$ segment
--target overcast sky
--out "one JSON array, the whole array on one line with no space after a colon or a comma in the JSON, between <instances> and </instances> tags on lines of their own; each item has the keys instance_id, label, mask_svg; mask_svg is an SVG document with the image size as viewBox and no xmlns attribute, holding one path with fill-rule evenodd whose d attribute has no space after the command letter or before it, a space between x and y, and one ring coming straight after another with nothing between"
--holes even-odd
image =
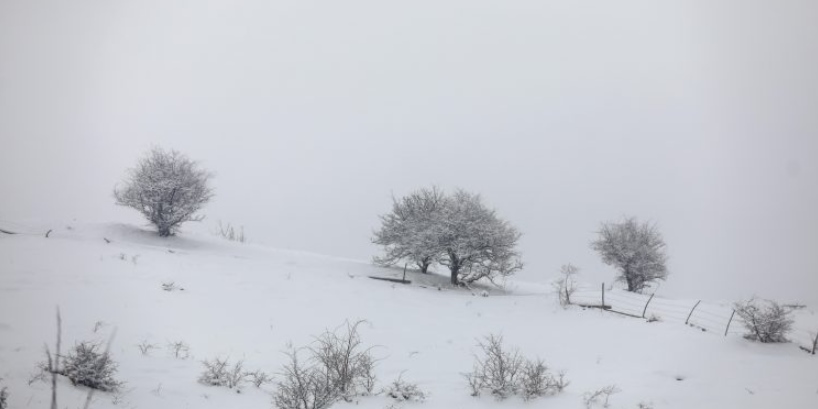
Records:
<instances>
[{"instance_id":1,"label":"overcast sky","mask_svg":"<svg viewBox=\"0 0 818 409\"><path fill-rule=\"evenodd\" d=\"M610 281L614 273L588 247L600 222L630 215L657 223L668 244L671 275L661 290L665 295L728 300L748 294L818 302L818 1L484 1L328 1L0 0L0 220L104 221L142 224L135 211L114 207L111 191L127 169L152 145L180 150L215 173L216 198L206 209L205 229L222 220L245 226L249 239L270 245L367 260L378 251L369 241L379 214L389 210L391 198L422 186L460 187L477 192L524 233L521 246L528 267L519 276L536 281L550 280L563 262L580 265L588 282Z\"/></svg>"}]
</instances>

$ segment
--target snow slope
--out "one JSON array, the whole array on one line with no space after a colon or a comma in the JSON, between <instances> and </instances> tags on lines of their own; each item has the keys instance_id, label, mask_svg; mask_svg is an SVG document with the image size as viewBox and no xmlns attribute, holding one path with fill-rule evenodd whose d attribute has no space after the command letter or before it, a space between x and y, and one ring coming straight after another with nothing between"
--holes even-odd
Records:
<instances>
[{"instance_id":1,"label":"snow slope","mask_svg":"<svg viewBox=\"0 0 818 409\"><path fill-rule=\"evenodd\" d=\"M307 345L313 336L350 320L364 319L363 340L374 347L380 386L402 374L431 394L426 403L405 405L432 408L515 408L532 407L583 408L582 393L614 383L623 391L611 397L612 408L636 408L640 402L652 403L654 408L818 408L818 360L791 344L765 345L748 342L737 335L721 336L670 322L650 322L589 309L560 309L544 288L516 282L509 293L492 290L487 298L473 295L470 291L448 288L445 277L409 273L414 284L404 285L368 279L368 275L399 275L399 270L377 268L367 263L236 243L201 236L160 239L151 232L127 225L84 225L55 229L47 239L36 232L48 230L28 225L24 234L0 236L0 384L9 388L11 408L47 408L51 392L45 382L28 382L43 354L44 343L54 346L56 306L62 311L64 348L84 339L106 342L115 330L111 353L119 363L119 378L127 383L122 395L96 394L92 408L271 408L272 384L259 389L248 385L240 392L197 384L203 361L217 356L244 359L246 368L276 373L284 361L286 344ZM501 332L509 346L517 346L524 355L543 357L554 370L566 369L571 385L560 395L527 402L514 398L499 403L489 396L471 397L462 373L470 371L477 337ZM59 386L60 407L81 407L87 393L61 378ZM334 407L383 408L391 402L378 395ZM182 340L190 346L190 359L172 358L167 343ZM135 345L146 340L161 347L145 357ZM184 291L162 291L162 283L173 281Z\"/></svg>"}]
</instances>

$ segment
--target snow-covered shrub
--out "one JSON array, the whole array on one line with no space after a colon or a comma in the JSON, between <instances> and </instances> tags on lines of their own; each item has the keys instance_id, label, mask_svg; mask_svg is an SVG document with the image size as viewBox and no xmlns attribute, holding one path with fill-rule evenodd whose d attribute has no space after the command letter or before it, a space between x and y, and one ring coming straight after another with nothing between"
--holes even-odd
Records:
<instances>
[{"instance_id":1,"label":"snow-covered shrub","mask_svg":"<svg viewBox=\"0 0 818 409\"><path fill-rule=\"evenodd\" d=\"M329 407L340 398L334 381L325 367L309 363L305 364L298 360L298 350L294 349L287 353L289 361L283 368L278 386L273 398L275 406L280 409L324 409Z\"/></svg>"},{"instance_id":2,"label":"snow-covered shrub","mask_svg":"<svg viewBox=\"0 0 818 409\"><path fill-rule=\"evenodd\" d=\"M559 373L556 377L550 373L543 360L537 359L535 360L526 360L522 368L522 372L519 377L519 388L524 400L528 400L547 395L560 393L567 387L569 382L565 380L564 373Z\"/></svg>"},{"instance_id":3,"label":"snow-covered shrub","mask_svg":"<svg viewBox=\"0 0 818 409\"><path fill-rule=\"evenodd\" d=\"M227 240L241 243L245 243L246 239L244 231L244 227L242 226L237 229L229 223L224 226L220 220L218 223L218 234L223 238Z\"/></svg>"},{"instance_id":4,"label":"snow-covered shrub","mask_svg":"<svg viewBox=\"0 0 818 409\"><path fill-rule=\"evenodd\" d=\"M609 400L611 395L621 392L621 390L615 385L609 385L594 391L587 392L583 394L583 401L587 409L590 409L597 406L601 406L603 408L610 408Z\"/></svg>"},{"instance_id":5,"label":"snow-covered shrub","mask_svg":"<svg viewBox=\"0 0 818 409\"><path fill-rule=\"evenodd\" d=\"M168 292L179 291L183 291L184 289L176 284L174 281L166 281L168 282L163 282L161 285L163 290Z\"/></svg>"},{"instance_id":6,"label":"snow-covered shrub","mask_svg":"<svg viewBox=\"0 0 818 409\"><path fill-rule=\"evenodd\" d=\"M62 366L56 373L65 376L75 385L82 385L94 389L102 391L116 391L122 386L122 382L115 380L114 375L116 374L118 365L111 358L107 351L99 351L99 344L88 342L81 342L74 347L66 356L62 357Z\"/></svg>"},{"instance_id":7,"label":"snow-covered shrub","mask_svg":"<svg viewBox=\"0 0 818 409\"><path fill-rule=\"evenodd\" d=\"M564 307L571 304L571 297L575 292L577 290L578 284L575 277L579 272L579 268L569 263L561 267L560 270L561 277L553 282L552 285L557 294L560 305Z\"/></svg>"},{"instance_id":8,"label":"snow-covered shrub","mask_svg":"<svg viewBox=\"0 0 818 409\"><path fill-rule=\"evenodd\" d=\"M427 395L416 384L407 382L402 379L402 377L398 377L396 380L383 389L382 393L387 396L399 402L421 402L425 401Z\"/></svg>"},{"instance_id":9,"label":"snow-covered shrub","mask_svg":"<svg viewBox=\"0 0 818 409\"><path fill-rule=\"evenodd\" d=\"M227 387L231 389L237 387L242 383L246 376L243 370L243 363L240 359L232 366L229 365L229 359L216 358L211 361L206 360L202 362L205 368L204 372L199 376L199 382L206 385Z\"/></svg>"},{"instance_id":10,"label":"snow-covered shrub","mask_svg":"<svg viewBox=\"0 0 818 409\"><path fill-rule=\"evenodd\" d=\"M277 383L279 387L275 399L276 405L282 409L319 409L327 406L340 399L350 401L356 396L364 396L372 393L376 378L374 371L375 361L370 352L370 348L363 348L358 328L363 321L353 323L347 322L344 330L327 331L316 338L313 344L305 349L310 353L309 359L303 363L298 360L298 349L288 352L290 361L281 372L283 380Z\"/></svg>"},{"instance_id":11,"label":"snow-covered shrub","mask_svg":"<svg viewBox=\"0 0 818 409\"><path fill-rule=\"evenodd\" d=\"M149 355L151 350L159 348L157 345L149 343L147 340L144 340L138 344L137 345L142 355Z\"/></svg>"},{"instance_id":12,"label":"snow-covered shrub","mask_svg":"<svg viewBox=\"0 0 818 409\"><path fill-rule=\"evenodd\" d=\"M195 215L213 196L213 191L208 185L211 174L198 168L198 164L177 151L167 152L159 148L155 148L138 162L136 167L130 170L122 188L115 188L114 193L117 205L130 207L140 212L153 224L157 227L160 236L170 236L177 230L180 224L189 221L200 221L204 217Z\"/></svg>"},{"instance_id":13,"label":"snow-covered shrub","mask_svg":"<svg viewBox=\"0 0 818 409\"><path fill-rule=\"evenodd\" d=\"M327 331L316 338L314 344L309 348L312 353L314 360L328 372L341 397L347 400L354 396L371 394L376 377L373 372L374 368L374 360L370 353L370 348L363 348L358 328L363 321L358 321L354 323L346 322L346 332L334 331Z\"/></svg>"},{"instance_id":14,"label":"snow-covered shrub","mask_svg":"<svg viewBox=\"0 0 818 409\"><path fill-rule=\"evenodd\" d=\"M168 348L173 357L180 359L186 359L190 357L190 346L183 341L174 341L168 343Z\"/></svg>"},{"instance_id":15,"label":"snow-covered shrub","mask_svg":"<svg viewBox=\"0 0 818 409\"><path fill-rule=\"evenodd\" d=\"M478 396L482 390L486 390L499 399L503 399L516 393L518 389L518 375L522 370L524 361L517 350L504 350L502 337L491 334L477 343L483 356L475 356L475 363L473 371L466 376L472 389L472 396Z\"/></svg>"},{"instance_id":16,"label":"snow-covered shrub","mask_svg":"<svg viewBox=\"0 0 818 409\"><path fill-rule=\"evenodd\" d=\"M245 375L250 381L253 384L257 387L261 387L261 385L266 384L272 382L273 378L266 373L260 370L257 370L252 372L246 372Z\"/></svg>"},{"instance_id":17,"label":"snow-covered shrub","mask_svg":"<svg viewBox=\"0 0 818 409\"><path fill-rule=\"evenodd\" d=\"M8 396L7 387L2 387L4 388L0 388L0 409L7 409L8 407L7 398L8 400Z\"/></svg>"},{"instance_id":18,"label":"snow-covered shrub","mask_svg":"<svg viewBox=\"0 0 818 409\"><path fill-rule=\"evenodd\" d=\"M488 391L498 399L504 399L512 395L520 393L526 400L549 394L560 393L568 384L562 373L555 377L549 372L543 360L527 360L515 349L504 349L502 336L491 334L478 343L481 355L475 355L475 362L473 371L465 375L472 390L472 395L477 396L483 391Z\"/></svg>"},{"instance_id":19,"label":"snow-covered shrub","mask_svg":"<svg viewBox=\"0 0 818 409\"><path fill-rule=\"evenodd\" d=\"M793 320L791 316L794 311L804 307L800 305L780 304L771 300L763 300L763 302L754 297L748 300L735 303L734 308L736 312L742 319L747 331L744 338L765 343L770 343L787 342L786 336L792 328Z\"/></svg>"}]
</instances>

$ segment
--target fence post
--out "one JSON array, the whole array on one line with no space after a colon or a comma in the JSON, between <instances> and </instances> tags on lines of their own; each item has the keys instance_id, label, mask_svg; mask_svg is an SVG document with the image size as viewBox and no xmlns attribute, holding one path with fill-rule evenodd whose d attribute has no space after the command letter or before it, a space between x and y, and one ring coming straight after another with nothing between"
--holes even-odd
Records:
<instances>
[{"instance_id":1,"label":"fence post","mask_svg":"<svg viewBox=\"0 0 818 409\"><path fill-rule=\"evenodd\" d=\"M700 299L693 307L690 312L685 322L686 326L688 324L689 320L692 315L693 311L694 311L701 301Z\"/></svg>"},{"instance_id":2,"label":"fence post","mask_svg":"<svg viewBox=\"0 0 818 409\"><path fill-rule=\"evenodd\" d=\"M812 350L811 354L816 355L816 350L818 347L818 332L816 332L816 334L813 340Z\"/></svg>"},{"instance_id":3,"label":"fence post","mask_svg":"<svg viewBox=\"0 0 818 409\"><path fill-rule=\"evenodd\" d=\"M602 292L602 308L604 311L605 307L605 288L604 281L601 286Z\"/></svg>"},{"instance_id":4,"label":"fence post","mask_svg":"<svg viewBox=\"0 0 818 409\"><path fill-rule=\"evenodd\" d=\"M729 328L735 314L735 310L733 310L729 320L727 324L724 336L728 336L727 335L729 331Z\"/></svg>"},{"instance_id":5,"label":"fence post","mask_svg":"<svg viewBox=\"0 0 818 409\"><path fill-rule=\"evenodd\" d=\"M648 307L649 304L655 295L655 293L653 293L650 297L645 305L644 310L643 308L642 318L645 318L646 311Z\"/></svg>"}]
</instances>

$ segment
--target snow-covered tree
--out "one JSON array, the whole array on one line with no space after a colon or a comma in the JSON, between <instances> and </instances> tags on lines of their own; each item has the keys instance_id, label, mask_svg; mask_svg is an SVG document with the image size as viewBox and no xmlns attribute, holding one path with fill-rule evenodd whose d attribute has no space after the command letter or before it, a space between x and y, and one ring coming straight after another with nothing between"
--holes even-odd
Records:
<instances>
[{"instance_id":1,"label":"snow-covered tree","mask_svg":"<svg viewBox=\"0 0 818 409\"><path fill-rule=\"evenodd\" d=\"M195 214L213 197L213 191L208 185L211 175L198 167L197 163L176 151L167 152L159 148L154 148L138 162L136 167L129 170L123 186L115 188L114 195L118 205L134 208L144 215L149 221L157 227L160 236L169 236L175 233L181 223L188 221L201 221L203 216Z\"/></svg>"},{"instance_id":2,"label":"snow-covered tree","mask_svg":"<svg viewBox=\"0 0 818 409\"><path fill-rule=\"evenodd\" d=\"M618 223L603 223L598 234L598 239L591 243L591 247L601 255L604 263L613 266L619 270L620 274L616 280L626 282L628 291L640 292L656 280L665 280L668 274L667 265L666 245L661 235L654 224L648 223L639 223L636 218L629 217Z\"/></svg>"},{"instance_id":3,"label":"snow-covered tree","mask_svg":"<svg viewBox=\"0 0 818 409\"><path fill-rule=\"evenodd\" d=\"M442 219L435 232L442 254L437 261L450 269L452 284L469 283L485 278L492 282L499 277L506 277L521 269L523 265L516 247L521 234L508 222L498 217L493 209L486 207L479 195L470 193L463 190L458 190L452 195L446 198Z\"/></svg>"},{"instance_id":4,"label":"snow-covered tree","mask_svg":"<svg viewBox=\"0 0 818 409\"><path fill-rule=\"evenodd\" d=\"M437 227L440 222L442 209L444 202L444 193L436 187L420 189L398 200L393 197L393 207L391 212L380 217L382 224L381 228L374 232L373 243L384 246L384 254L374 259L375 263L386 266L393 265L401 261L407 261L417 265L423 273L427 272L430 265L434 262L441 251L437 241Z\"/></svg>"}]
</instances>

